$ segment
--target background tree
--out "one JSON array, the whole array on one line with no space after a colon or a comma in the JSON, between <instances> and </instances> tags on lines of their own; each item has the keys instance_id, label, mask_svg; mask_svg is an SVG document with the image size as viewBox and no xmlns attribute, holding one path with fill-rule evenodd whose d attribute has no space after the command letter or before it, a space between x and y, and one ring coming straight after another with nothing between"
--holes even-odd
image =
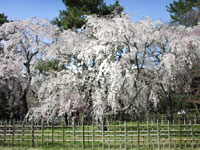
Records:
<instances>
[{"instance_id":1,"label":"background tree","mask_svg":"<svg viewBox=\"0 0 200 150\"><path fill-rule=\"evenodd\" d=\"M3 14L5 13L0 13L0 26L6 22L8 22L7 18L8 17Z\"/></svg>"},{"instance_id":2,"label":"background tree","mask_svg":"<svg viewBox=\"0 0 200 150\"><path fill-rule=\"evenodd\" d=\"M200 1L198 0L178 0L180 1L175 1L168 6L167 5L167 9L171 14L171 19L172 19L171 23L174 24L179 24L191 27L198 25L198 24L200 21ZM191 96L194 97L192 96L197 95L198 91L196 89L196 93L192 92L192 95L191 94L191 92L185 92L184 90L173 94L175 97L173 98L175 103L177 104L177 108L183 109L194 108L192 104L193 103L196 109L198 104L199 103L195 100L200 99L196 97L195 98L191 98ZM200 74L196 74L200 72L199 67L195 67L195 63L196 64L200 63L195 61L197 60L194 60L193 63L194 66L190 69L191 75L190 74L191 80L190 91L193 91L194 91L193 86L193 82L197 82L198 77ZM198 31L200 29L196 29L195 28L196 32L195 34L198 36L200 35ZM193 48L191 45L190 47L191 51ZM179 103L181 99L181 101L183 102ZM187 102L189 104L184 104ZM200 80L198 81L199 83L200 81ZM197 105L195 103L196 101Z\"/></svg>"},{"instance_id":3,"label":"background tree","mask_svg":"<svg viewBox=\"0 0 200 150\"><path fill-rule=\"evenodd\" d=\"M172 21L170 22L183 25L188 26L192 26L197 25L200 21L200 1L198 0L178 0L180 1L175 1L168 6L167 7L167 11L171 13L171 16L170 14Z\"/></svg>"},{"instance_id":4,"label":"background tree","mask_svg":"<svg viewBox=\"0 0 200 150\"><path fill-rule=\"evenodd\" d=\"M8 17L3 14L5 13L0 13L0 26L6 22L8 22L7 18ZM0 55L3 51L3 44L1 43L1 39L0 41Z\"/></svg>"},{"instance_id":5,"label":"background tree","mask_svg":"<svg viewBox=\"0 0 200 150\"><path fill-rule=\"evenodd\" d=\"M62 29L68 29L77 28L81 28L86 22L84 15L88 15L95 14L98 16L103 16L108 15L115 12L112 11L116 10L115 14L116 13L119 13L123 11L123 7L121 6L120 5L118 0L116 0L115 4L107 6L104 0L62 0L65 6L66 6L66 10L60 10L59 15L59 16L53 19L52 23L56 25Z\"/></svg>"},{"instance_id":6,"label":"background tree","mask_svg":"<svg viewBox=\"0 0 200 150\"><path fill-rule=\"evenodd\" d=\"M53 41L54 34L56 34L55 30L58 29L51 25L48 21L42 20L35 18L30 18L32 19L11 22L4 24L0 27L0 40L4 40L3 50L0 56L0 77L4 79L5 78L11 78L15 77L22 78L26 79L26 84L24 88L23 87L23 92L21 98L20 98L22 102L24 111L26 114L28 110L27 97L26 97L32 83L32 79L37 75L34 68L35 68L36 62L38 58L42 57L46 49L51 45L51 41Z\"/></svg>"}]
</instances>

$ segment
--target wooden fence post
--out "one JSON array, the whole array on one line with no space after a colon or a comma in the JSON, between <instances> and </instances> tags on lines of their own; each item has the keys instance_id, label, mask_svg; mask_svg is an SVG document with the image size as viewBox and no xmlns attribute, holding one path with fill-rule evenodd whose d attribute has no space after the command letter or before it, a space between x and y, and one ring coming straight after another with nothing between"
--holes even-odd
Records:
<instances>
[{"instance_id":1,"label":"wooden fence post","mask_svg":"<svg viewBox=\"0 0 200 150\"><path fill-rule=\"evenodd\" d=\"M158 149L160 149L160 134L159 125L159 121L157 119L157 135L158 145Z\"/></svg>"},{"instance_id":2,"label":"wooden fence post","mask_svg":"<svg viewBox=\"0 0 200 150\"><path fill-rule=\"evenodd\" d=\"M50 130L49 132L50 125L49 124L49 120L48 120L46 125L47 127L48 136L47 137L47 146L49 146L49 142L50 140L49 137L50 139L49 134Z\"/></svg>"},{"instance_id":3,"label":"wooden fence post","mask_svg":"<svg viewBox=\"0 0 200 150\"><path fill-rule=\"evenodd\" d=\"M104 118L102 118L102 149L104 149Z\"/></svg>"},{"instance_id":4,"label":"wooden fence post","mask_svg":"<svg viewBox=\"0 0 200 150\"><path fill-rule=\"evenodd\" d=\"M32 129L32 140L31 138L32 147L34 147L34 121L32 119L31 131Z\"/></svg>"},{"instance_id":5,"label":"wooden fence post","mask_svg":"<svg viewBox=\"0 0 200 150\"><path fill-rule=\"evenodd\" d=\"M137 146L139 149L140 145L140 132L139 125L139 121L137 121Z\"/></svg>"},{"instance_id":6,"label":"wooden fence post","mask_svg":"<svg viewBox=\"0 0 200 150\"><path fill-rule=\"evenodd\" d=\"M85 146L85 136L84 133L85 135L84 130L84 117L83 115L82 122L82 147L84 150Z\"/></svg>"},{"instance_id":7,"label":"wooden fence post","mask_svg":"<svg viewBox=\"0 0 200 150\"><path fill-rule=\"evenodd\" d=\"M127 128L126 121L124 122L124 126L125 138L125 150L127 150Z\"/></svg>"},{"instance_id":8,"label":"wooden fence post","mask_svg":"<svg viewBox=\"0 0 200 150\"><path fill-rule=\"evenodd\" d=\"M92 118L92 149L94 149L94 120Z\"/></svg>"},{"instance_id":9,"label":"wooden fence post","mask_svg":"<svg viewBox=\"0 0 200 150\"><path fill-rule=\"evenodd\" d=\"M171 149L171 134L170 125L170 121L168 119L168 137L169 145L169 149Z\"/></svg>"},{"instance_id":10,"label":"wooden fence post","mask_svg":"<svg viewBox=\"0 0 200 150\"><path fill-rule=\"evenodd\" d=\"M182 147L182 134L181 131L182 133L181 124L181 120L179 120L179 141L181 149Z\"/></svg>"},{"instance_id":11,"label":"wooden fence post","mask_svg":"<svg viewBox=\"0 0 200 150\"><path fill-rule=\"evenodd\" d=\"M191 130L191 135L192 145L192 149L194 149L194 144L193 131L193 125L192 120L190 120Z\"/></svg>"},{"instance_id":12,"label":"wooden fence post","mask_svg":"<svg viewBox=\"0 0 200 150\"><path fill-rule=\"evenodd\" d=\"M148 147L150 150L150 136L149 125L149 121L147 119L147 137Z\"/></svg>"},{"instance_id":13,"label":"wooden fence post","mask_svg":"<svg viewBox=\"0 0 200 150\"><path fill-rule=\"evenodd\" d=\"M4 121L4 134L3 141L3 145L5 145L6 140L6 136L7 124L7 119L5 123Z\"/></svg>"},{"instance_id":14,"label":"wooden fence post","mask_svg":"<svg viewBox=\"0 0 200 150\"><path fill-rule=\"evenodd\" d=\"M14 146L14 142L15 130L15 120L13 118L12 125L12 146Z\"/></svg>"},{"instance_id":15,"label":"wooden fence post","mask_svg":"<svg viewBox=\"0 0 200 150\"><path fill-rule=\"evenodd\" d=\"M24 120L22 123L22 147L24 147Z\"/></svg>"},{"instance_id":16,"label":"wooden fence post","mask_svg":"<svg viewBox=\"0 0 200 150\"><path fill-rule=\"evenodd\" d=\"M18 130L17 141L17 145L19 148L19 139L20 141L19 137L20 135ZM17 122L18 127L18 129L21 122ZM17 129L16 128L16 130L17 130Z\"/></svg>"},{"instance_id":17,"label":"wooden fence post","mask_svg":"<svg viewBox=\"0 0 200 150\"><path fill-rule=\"evenodd\" d=\"M73 148L75 148L75 117L73 117L73 122L72 120L73 126Z\"/></svg>"},{"instance_id":18,"label":"wooden fence post","mask_svg":"<svg viewBox=\"0 0 200 150\"><path fill-rule=\"evenodd\" d=\"M114 143L116 143L116 130L115 125L116 123L114 119Z\"/></svg>"},{"instance_id":19,"label":"wooden fence post","mask_svg":"<svg viewBox=\"0 0 200 150\"><path fill-rule=\"evenodd\" d=\"M42 134L42 140L41 138L42 142L42 148L44 145L44 120L42 120L42 126L41 124Z\"/></svg>"},{"instance_id":20,"label":"wooden fence post","mask_svg":"<svg viewBox=\"0 0 200 150\"><path fill-rule=\"evenodd\" d=\"M65 136L65 129L64 131L65 126L64 119L63 121L62 124L63 122L62 131L63 135L62 140L62 146L64 149Z\"/></svg>"},{"instance_id":21,"label":"wooden fence post","mask_svg":"<svg viewBox=\"0 0 200 150\"><path fill-rule=\"evenodd\" d=\"M52 130L51 130L52 132L51 137L52 135L51 141L52 139L52 145L54 141L54 120L52 119L51 126Z\"/></svg>"},{"instance_id":22,"label":"wooden fence post","mask_svg":"<svg viewBox=\"0 0 200 150\"><path fill-rule=\"evenodd\" d=\"M120 128L120 133L119 131L120 135L120 150L122 149L122 132L121 125L121 121L119 122Z\"/></svg>"},{"instance_id":23,"label":"wooden fence post","mask_svg":"<svg viewBox=\"0 0 200 150\"><path fill-rule=\"evenodd\" d=\"M185 117L184 119L184 129L183 133L187 132L186 131L186 127L187 128ZM185 135L184 138L184 144L186 149L187 144L186 143L187 139L186 141L187 137Z\"/></svg>"},{"instance_id":24,"label":"wooden fence post","mask_svg":"<svg viewBox=\"0 0 200 150\"><path fill-rule=\"evenodd\" d=\"M35 135L36 141L35 139L36 143L36 146L38 146L38 134ZM38 126L38 122L36 122L36 126ZM38 129L38 128L34 128L36 129L36 134Z\"/></svg>"},{"instance_id":25,"label":"wooden fence post","mask_svg":"<svg viewBox=\"0 0 200 150\"><path fill-rule=\"evenodd\" d=\"M71 145L70 142L71 138L69 134L71 133L70 130L70 121L69 119L66 123L67 130L68 142L67 141L68 145L68 149L71 149Z\"/></svg>"},{"instance_id":26,"label":"wooden fence post","mask_svg":"<svg viewBox=\"0 0 200 150\"><path fill-rule=\"evenodd\" d=\"M8 129L10 132L11 128L11 118L8 122L7 127L8 125ZM10 146L10 142L11 138L10 140L10 135L8 135L8 146Z\"/></svg>"}]
</instances>

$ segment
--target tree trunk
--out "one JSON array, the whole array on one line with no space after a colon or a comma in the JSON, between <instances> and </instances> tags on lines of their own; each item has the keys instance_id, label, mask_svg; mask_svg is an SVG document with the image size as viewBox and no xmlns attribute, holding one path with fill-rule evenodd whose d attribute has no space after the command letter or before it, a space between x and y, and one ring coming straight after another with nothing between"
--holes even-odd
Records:
<instances>
[{"instance_id":1,"label":"tree trunk","mask_svg":"<svg viewBox=\"0 0 200 150\"><path fill-rule=\"evenodd\" d=\"M28 91L28 89L25 89L22 96L23 110L26 115L28 111L28 109L27 98L26 98Z\"/></svg>"},{"instance_id":2,"label":"tree trunk","mask_svg":"<svg viewBox=\"0 0 200 150\"><path fill-rule=\"evenodd\" d=\"M28 108L27 97L28 90L29 91L31 80L32 79L30 75L29 74L28 81L27 85L24 91L23 90L22 100L21 98L23 105L23 110L25 114L25 116L28 112ZM29 73L30 73L30 72L29 71Z\"/></svg>"},{"instance_id":3,"label":"tree trunk","mask_svg":"<svg viewBox=\"0 0 200 150\"><path fill-rule=\"evenodd\" d=\"M171 96L169 93L168 98L168 116L170 121L174 120L173 119L173 101Z\"/></svg>"}]
</instances>

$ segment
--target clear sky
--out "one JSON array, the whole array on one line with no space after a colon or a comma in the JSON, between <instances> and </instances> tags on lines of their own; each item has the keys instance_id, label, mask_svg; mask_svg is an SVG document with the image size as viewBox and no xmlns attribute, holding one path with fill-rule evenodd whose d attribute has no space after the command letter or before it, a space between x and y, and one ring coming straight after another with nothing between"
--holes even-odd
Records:
<instances>
[{"instance_id":1,"label":"clear sky","mask_svg":"<svg viewBox=\"0 0 200 150\"><path fill-rule=\"evenodd\" d=\"M51 20L59 14L59 10L65 9L65 7L61 0L0 0L0 13L5 13L3 14L7 15L9 20L24 19L26 19L32 17L38 17L42 19L47 19ZM157 20L159 19L165 22L169 21L170 19L169 13L166 10L166 5L167 5L173 1L174 0L119 0L121 5L125 7L125 12L133 16L131 17L133 21L136 21L145 16L150 16L153 20ZM116 1L114 0L106 0L104 1L108 4L112 4Z\"/></svg>"}]
</instances>

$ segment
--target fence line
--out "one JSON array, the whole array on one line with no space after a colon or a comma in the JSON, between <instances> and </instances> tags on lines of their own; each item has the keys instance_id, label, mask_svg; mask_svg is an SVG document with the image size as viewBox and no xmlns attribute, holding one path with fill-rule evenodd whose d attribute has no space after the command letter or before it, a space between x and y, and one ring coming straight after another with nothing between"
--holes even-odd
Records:
<instances>
[{"instance_id":1,"label":"fence line","mask_svg":"<svg viewBox=\"0 0 200 150\"><path fill-rule=\"evenodd\" d=\"M93 121L89 124L82 122L82 124L77 124L55 123L54 122L48 123L44 122L38 123L19 122L11 121L10 122L2 121L0 123L0 144L4 146L23 146L42 147L46 147L59 146L65 148L77 148L79 149L90 148L94 149L96 147L103 149L125 149L142 148L140 147L149 148L155 148L159 149L166 148L199 148L200 146L200 125L194 120L190 120L188 123L186 120L172 121L173 122L163 120L159 121L151 121L141 122L126 122L128 121L121 122L117 121L109 122L103 122L98 124Z\"/></svg>"}]
</instances>

